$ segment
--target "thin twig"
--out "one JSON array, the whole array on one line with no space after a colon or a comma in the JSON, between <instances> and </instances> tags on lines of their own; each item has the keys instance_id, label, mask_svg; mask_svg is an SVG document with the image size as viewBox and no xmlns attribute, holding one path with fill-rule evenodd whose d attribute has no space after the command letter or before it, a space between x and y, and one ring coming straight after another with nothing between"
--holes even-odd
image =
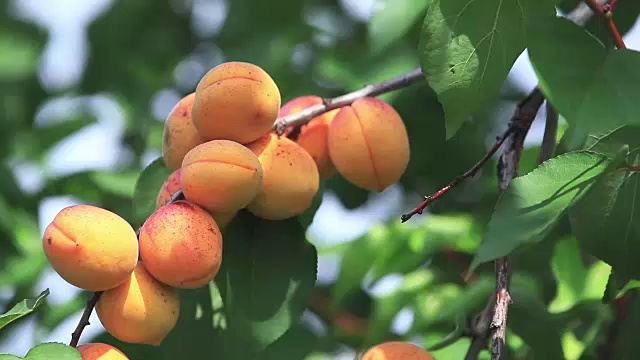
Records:
<instances>
[{"instance_id":1,"label":"thin twig","mask_svg":"<svg viewBox=\"0 0 640 360\"><path fill-rule=\"evenodd\" d=\"M616 4L615 0L610 2L612 3L600 5L597 0L586 0L592 9L603 16L605 20L607 27L611 37L616 44L619 49L625 49L627 48L619 31L613 19L613 12Z\"/></svg>"},{"instance_id":2,"label":"thin twig","mask_svg":"<svg viewBox=\"0 0 640 360\"><path fill-rule=\"evenodd\" d=\"M408 72L392 78L380 83L368 85L361 89L332 99L324 99L323 103L309 107L299 112L282 117L276 120L273 127L277 134L282 135L288 127L304 125L312 119L322 114L341 107L349 105L355 101L362 98L375 96L410 86L424 80L424 75L421 69L418 68Z\"/></svg>"},{"instance_id":3,"label":"thin twig","mask_svg":"<svg viewBox=\"0 0 640 360\"><path fill-rule=\"evenodd\" d=\"M181 188L179 190L172 194L169 201L168 201L167 205L170 204L174 203L178 201L186 199L185 198L184 194Z\"/></svg>"},{"instance_id":4,"label":"thin twig","mask_svg":"<svg viewBox=\"0 0 640 360\"><path fill-rule=\"evenodd\" d=\"M491 158L498 150L507 138L512 129L508 128L502 135L497 138L494 144L481 160L476 163L473 167L466 172L455 179L446 186L429 196L425 196L424 200L414 209L408 213L402 215L401 220L403 223L407 221L417 214L421 214L427 206L466 179L475 175Z\"/></svg>"},{"instance_id":5,"label":"thin twig","mask_svg":"<svg viewBox=\"0 0 640 360\"><path fill-rule=\"evenodd\" d=\"M555 148L558 125L559 116L557 112L553 107L550 102L546 101L546 120L543 138L542 140L540 153L539 160L539 164L549 159L553 156Z\"/></svg>"},{"instance_id":6,"label":"thin twig","mask_svg":"<svg viewBox=\"0 0 640 360\"><path fill-rule=\"evenodd\" d=\"M88 300L85 308L78 324L73 332L71 337L70 346L75 347L78 345L81 335L83 331L86 326L90 325L89 319L94 308L102 293L101 291L94 293Z\"/></svg>"}]
</instances>

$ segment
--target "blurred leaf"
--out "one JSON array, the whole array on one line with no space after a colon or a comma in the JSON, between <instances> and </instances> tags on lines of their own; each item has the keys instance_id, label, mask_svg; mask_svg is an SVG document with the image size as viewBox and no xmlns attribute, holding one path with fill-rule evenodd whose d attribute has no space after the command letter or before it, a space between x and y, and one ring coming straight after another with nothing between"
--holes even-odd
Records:
<instances>
[{"instance_id":1,"label":"blurred leaf","mask_svg":"<svg viewBox=\"0 0 640 360\"><path fill-rule=\"evenodd\" d=\"M599 179L585 197L571 209L570 213L573 230L583 249L612 266L617 277L624 279L640 276L640 265L633 254L640 251L640 216L636 213L640 203L640 172L628 172L612 170ZM640 153L633 163L640 164ZM620 161L616 161L611 167L617 167Z\"/></svg>"},{"instance_id":2,"label":"blurred leaf","mask_svg":"<svg viewBox=\"0 0 640 360\"><path fill-rule=\"evenodd\" d=\"M529 174L514 179L499 199L494 213L489 223L487 232L470 267L471 272L480 264L509 254L519 247L541 241L570 206L584 195L602 173L606 170L609 163L608 159L601 155L584 151L579 151L561 155L545 162Z\"/></svg>"},{"instance_id":3,"label":"blurred leaf","mask_svg":"<svg viewBox=\"0 0 640 360\"><path fill-rule=\"evenodd\" d=\"M292 327L281 337L262 352L257 358L260 360L271 360L294 359L303 359L306 355L310 353L319 340L318 336L301 324L297 324Z\"/></svg>"},{"instance_id":4,"label":"blurred leaf","mask_svg":"<svg viewBox=\"0 0 640 360\"><path fill-rule=\"evenodd\" d=\"M640 351L640 343L637 339L637 330L640 325L640 294L636 291L629 295L628 299L624 300L625 304L618 304L622 313L619 316L611 326L615 326L619 327L617 338L614 339L614 343L604 344L607 350L611 359L635 359Z\"/></svg>"},{"instance_id":5,"label":"blurred leaf","mask_svg":"<svg viewBox=\"0 0 640 360\"><path fill-rule=\"evenodd\" d=\"M82 310L86 305L88 298L88 291L82 296L77 296L68 301L61 304L53 304L50 302L42 306L40 326L41 324L47 331L51 331L62 323L63 321Z\"/></svg>"},{"instance_id":6,"label":"blurred leaf","mask_svg":"<svg viewBox=\"0 0 640 360\"><path fill-rule=\"evenodd\" d=\"M140 175L140 173L136 171L123 172L101 171L91 172L90 175L96 185L106 192L131 199L134 195L137 181ZM154 199L154 206L155 204L155 197Z\"/></svg>"},{"instance_id":7,"label":"blurred leaf","mask_svg":"<svg viewBox=\"0 0 640 360\"><path fill-rule=\"evenodd\" d=\"M509 308L509 318L508 325L532 350L536 359L565 359L561 342L561 332L551 315L547 310L545 304L534 294L523 288L514 288L511 289L511 294L513 301Z\"/></svg>"},{"instance_id":8,"label":"blurred leaf","mask_svg":"<svg viewBox=\"0 0 640 360\"><path fill-rule=\"evenodd\" d=\"M54 123L43 126L34 127L29 133L24 134L24 138L19 141L16 145L19 151L23 152L29 157L34 160L42 160L38 158L41 156L61 141L69 137L78 131L88 126L96 123L96 118L88 114L82 114L77 117Z\"/></svg>"},{"instance_id":9,"label":"blurred leaf","mask_svg":"<svg viewBox=\"0 0 640 360\"><path fill-rule=\"evenodd\" d=\"M24 359L27 360L82 360L79 352L73 347L58 343L41 343L30 349ZM23 359L12 355L0 355L0 360L6 360Z\"/></svg>"},{"instance_id":10,"label":"blurred leaf","mask_svg":"<svg viewBox=\"0 0 640 360\"><path fill-rule=\"evenodd\" d=\"M350 183L341 176L336 175L324 181L325 189L331 191L337 196L344 207L350 210L352 210L361 206L369 199L369 192Z\"/></svg>"},{"instance_id":11,"label":"blurred leaf","mask_svg":"<svg viewBox=\"0 0 640 360\"><path fill-rule=\"evenodd\" d=\"M159 192L163 184L167 179L171 173L164 163L162 156L149 164L140 174L135 186L133 205L133 210L136 223L142 224L155 210L155 203Z\"/></svg>"},{"instance_id":12,"label":"blurred leaf","mask_svg":"<svg viewBox=\"0 0 640 360\"><path fill-rule=\"evenodd\" d=\"M297 218L304 229L307 229L311 224L314 218L317 211L321 205L323 199L324 191L324 183L321 182L318 190L313 199L311 204L309 208L308 208L300 215Z\"/></svg>"},{"instance_id":13,"label":"blurred leaf","mask_svg":"<svg viewBox=\"0 0 640 360\"><path fill-rule=\"evenodd\" d=\"M41 305L44 300L49 294L49 289L45 289L36 299L24 299L19 303L15 305L8 311L0 316L0 329L17 320L33 312L37 307Z\"/></svg>"},{"instance_id":14,"label":"blurred leaf","mask_svg":"<svg viewBox=\"0 0 640 360\"><path fill-rule=\"evenodd\" d=\"M552 263L554 274L558 280L558 291L555 299L549 306L550 311L558 312L565 311L569 309L582 299L582 294L584 290L587 273L587 268L581 256L577 241L573 237L560 240L556 243Z\"/></svg>"},{"instance_id":15,"label":"blurred leaf","mask_svg":"<svg viewBox=\"0 0 640 360\"><path fill-rule=\"evenodd\" d=\"M585 149L605 155L611 158L617 156L623 146L627 145L630 149L634 149L640 146L640 126L622 126L596 134L590 134L585 145Z\"/></svg>"},{"instance_id":16,"label":"blurred leaf","mask_svg":"<svg viewBox=\"0 0 640 360\"><path fill-rule=\"evenodd\" d=\"M379 0L375 2L373 14L368 26L368 33L369 43L372 49L373 53L379 53L404 36L420 17L424 16L427 7L430 0Z\"/></svg>"},{"instance_id":17,"label":"blurred leaf","mask_svg":"<svg viewBox=\"0 0 640 360\"><path fill-rule=\"evenodd\" d=\"M420 269L406 275L402 281L399 289L389 294L382 296L375 300L374 312L369 325L367 336L363 345L368 347L383 341L390 330L391 323L398 312L408 305L413 302L417 294L425 290L427 286L434 281L434 276L432 272L424 269Z\"/></svg>"},{"instance_id":18,"label":"blurred leaf","mask_svg":"<svg viewBox=\"0 0 640 360\"><path fill-rule=\"evenodd\" d=\"M373 268L375 264L384 264L394 252L395 247L401 245L401 242L396 241L398 233L407 232L408 228L396 225L378 224L373 226L367 234L352 241L342 257L338 274L333 290L332 309L335 310L344 298L353 291L360 288L361 283L366 274Z\"/></svg>"},{"instance_id":19,"label":"blurred leaf","mask_svg":"<svg viewBox=\"0 0 640 360\"><path fill-rule=\"evenodd\" d=\"M304 230L296 219L277 221L271 221L260 219L245 211L240 211L234 221L228 226L225 238L222 267L216 281L223 295L231 339L226 341L250 354L261 351L281 337L297 322L306 305L316 280L317 268L317 255L314 247L305 240Z\"/></svg>"},{"instance_id":20,"label":"blurred leaf","mask_svg":"<svg viewBox=\"0 0 640 360\"><path fill-rule=\"evenodd\" d=\"M536 22L531 29L529 55L540 82L540 87L547 98L563 116L575 127L575 131L579 134L605 130L620 125L632 124L640 125L640 120L637 115L640 111L640 103L633 94L640 77L640 53L629 50L606 50L598 40L570 21L558 18Z\"/></svg>"},{"instance_id":21,"label":"blurred leaf","mask_svg":"<svg viewBox=\"0 0 640 360\"><path fill-rule=\"evenodd\" d=\"M35 73L38 58L39 44L34 39L12 31L6 31L3 25L3 29L0 33L0 81L4 81L19 80L31 74Z\"/></svg>"},{"instance_id":22,"label":"blurred leaf","mask_svg":"<svg viewBox=\"0 0 640 360\"><path fill-rule=\"evenodd\" d=\"M529 0L516 2L497 0L479 2L464 0L433 0L428 8L423 27L419 46L422 66L426 79L437 94L446 114L448 139L454 135L468 116L480 109L490 99L497 96L508 73L517 58L526 46L525 25L530 17L555 14L554 0Z\"/></svg>"}]
</instances>

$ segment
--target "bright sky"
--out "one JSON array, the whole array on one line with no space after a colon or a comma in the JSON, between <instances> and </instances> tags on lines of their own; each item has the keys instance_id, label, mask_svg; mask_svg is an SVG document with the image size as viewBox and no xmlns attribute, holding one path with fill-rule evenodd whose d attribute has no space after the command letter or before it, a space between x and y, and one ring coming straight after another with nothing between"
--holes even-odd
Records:
<instances>
[{"instance_id":1,"label":"bright sky","mask_svg":"<svg viewBox=\"0 0 640 360\"><path fill-rule=\"evenodd\" d=\"M19 15L29 19L49 30L50 36L41 65L41 80L48 89L62 89L78 81L85 65L87 47L86 26L96 15L108 8L112 0L13 0L13 5ZM81 102L87 102L98 118L98 123L77 133L55 146L48 156L47 174L57 175L90 169L110 169L122 158L122 150L119 146L119 139L124 128L124 119L117 103L104 95L95 95L84 98L60 98L48 104L40 113L36 121L38 125L61 118ZM372 225L379 221L387 219L390 214L400 211L402 194L398 188L393 187L374 198L364 208L353 211L346 211L334 196L327 195L309 231L315 241L324 244L336 243L351 240L362 234ZM43 339L36 334L35 322L28 319L23 320L12 336L0 343L0 352L23 356L36 342L49 341L67 342L80 314L76 314ZM227 8L225 0L195 0L194 20L196 33L208 33L217 31L223 23ZM40 280L35 294L47 287L51 288L50 303L62 303L76 295L78 290L60 279L53 271L48 271ZM517 61L509 76L523 89L529 90L536 84L536 78L525 52ZM62 208L77 203L76 199L61 195L43 202L39 212L41 231ZM21 164L15 168L22 186L26 189L37 189L42 183L42 171L35 164ZM165 89L158 93L149 110L159 119L163 119L178 99L173 90ZM343 7L359 20L365 21L369 18L375 0L340 0ZM329 282L335 277L338 261L335 257L325 256L320 259L319 282ZM398 285L399 276L391 275L370 291L375 295L390 291ZM637 24L625 38L629 48L640 49L640 28ZM102 331L99 321L94 313L89 327L85 330L83 337L84 342ZM394 323L398 331L408 327L412 319L412 313L403 310ZM537 120L528 142L539 141L542 123ZM147 163L157 157L159 153L150 153L144 158ZM353 354L344 354L344 359L353 358ZM31 340L26 334L35 335Z\"/></svg>"}]
</instances>

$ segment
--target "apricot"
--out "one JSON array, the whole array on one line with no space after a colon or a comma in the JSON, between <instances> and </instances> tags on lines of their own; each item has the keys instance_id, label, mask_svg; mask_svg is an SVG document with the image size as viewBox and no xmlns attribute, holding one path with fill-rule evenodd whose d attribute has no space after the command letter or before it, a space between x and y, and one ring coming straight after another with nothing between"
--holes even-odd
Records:
<instances>
[{"instance_id":1,"label":"apricot","mask_svg":"<svg viewBox=\"0 0 640 360\"><path fill-rule=\"evenodd\" d=\"M257 65L243 62L228 62L217 66L209 71L198 84L195 92L196 96L193 111L194 124L201 136L207 140L223 139L235 141L244 144L251 142L270 131L278 115L281 102L281 97L278 87L270 75Z\"/></svg>"},{"instance_id":2,"label":"apricot","mask_svg":"<svg viewBox=\"0 0 640 360\"><path fill-rule=\"evenodd\" d=\"M227 140L213 140L197 146L186 155L182 165L181 186L187 200L205 208L213 213L227 213L236 211L248 205L256 195L261 185L263 174L263 169L256 155L246 147L235 142Z\"/></svg>"},{"instance_id":3,"label":"apricot","mask_svg":"<svg viewBox=\"0 0 640 360\"><path fill-rule=\"evenodd\" d=\"M300 146L286 137L269 134L246 146L258 156L264 172L261 188L255 198L247 207L250 212L259 217L269 220L279 220L289 218L300 214L310 207L312 201L319 188L319 174L315 163L309 154Z\"/></svg>"},{"instance_id":4,"label":"apricot","mask_svg":"<svg viewBox=\"0 0 640 360\"><path fill-rule=\"evenodd\" d=\"M44 251L53 269L67 282L77 287L91 291L100 291L113 288L124 282L130 275L135 267L138 259L138 241L134 230L123 218L112 212L92 205L73 205L65 208L58 213L46 228L43 235L43 245Z\"/></svg>"},{"instance_id":5,"label":"apricot","mask_svg":"<svg viewBox=\"0 0 640 360\"><path fill-rule=\"evenodd\" d=\"M295 141L304 149L309 153L316 163L321 178L328 178L335 174L336 170L329 156L328 141L328 133L331 122L340 109L336 109L316 117L306 124L301 127L299 135ZM279 116L285 116L299 112L311 106L324 103L322 98L317 96L303 96L292 99L281 108Z\"/></svg>"},{"instance_id":6,"label":"apricot","mask_svg":"<svg viewBox=\"0 0 640 360\"><path fill-rule=\"evenodd\" d=\"M122 352L118 349L110 345L102 343L87 343L76 347L79 352L82 360L129 360L127 356Z\"/></svg>"},{"instance_id":7,"label":"apricot","mask_svg":"<svg viewBox=\"0 0 640 360\"><path fill-rule=\"evenodd\" d=\"M398 341L391 341L376 345L369 349L360 360L435 360L435 358L428 352L415 344Z\"/></svg>"},{"instance_id":8,"label":"apricot","mask_svg":"<svg viewBox=\"0 0 640 360\"><path fill-rule=\"evenodd\" d=\"M195 93L191 93L183 98L176 104L167 117L163 131L163 137L162 152L164 161L168 168L172 170L178 169L181 165L183 159L187 152L196 146L204 142L193 123L192 114L192 109L195 98Z\"/></svg>"},{"instance_id":9,"label":"apricot","mask_svg":"<svg viewBox=\"0 0 640 360\"><path fill-rule=\"evenodd\" d=\"M179 168L171 173L161 188L156 199L156 209L157 209L167 204L170 200L173 194L179 190L180 190L181 168Z\"/></svg>"},{"instance_id":10,"label":"apricot","mask_svg":"<svg viewBox=\"0 0 640 360\"><path fill-rule=\"evenodd\" d=\"M354 101L351 106L342 107L330 124L328 140L330 156L338 171L344 178L355 185L368 190L381 192L392 184L398 181L406 169L409 161L410 151L407 132L404 124L400 116L393 107L381 100L374 98L365 98Z\"/></svg>"},{"instance_id":11,"label":"apricot","mask_svg":"<svg viewBox=\"0 0 640 360\"><path fill-rule=\"evenodd\" d=\"M139 262L134 271L126 281L117 287L103 292L95 307L97 315L106 331L119 340L126 342L159 346L164 339L176 325L179 316L180 302L176 290L158 281L147 272L143 263Z\"/></svg>"},{"instance_id":12,"label":"apricot","mask_svg":"<svg viewBox=\"0 0 640 360\"><path fill-rule=\"evenodd\" d=\"M220 267L222 259L222 237L218 226L211 215L203 209L186 201L179 201L162 207L156 211L146 220L141 228L139 241L141 258L148 272L156 279L166 284L180 288L197 288L205 285L214 278Z\"/></svg>"}]
</instances>

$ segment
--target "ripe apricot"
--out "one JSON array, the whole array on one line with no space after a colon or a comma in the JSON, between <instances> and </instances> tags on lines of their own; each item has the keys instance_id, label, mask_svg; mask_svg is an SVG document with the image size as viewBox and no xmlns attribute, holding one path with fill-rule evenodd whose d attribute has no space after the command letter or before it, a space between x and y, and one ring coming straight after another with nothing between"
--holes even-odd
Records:
<instances>
[{"instance_id":1,"label":"ripe apricot","mask_svg":"<svg viewBox=\"0 0 640 360\"><path fill-rule=\"evenodd\" d=\"M360 360L436 360L433 356L425 350L415 344L398 341L392 341L379 344L369 349Z\"/></svg>"},{"instance_id":2,"label":"ripe apricot","mask_svg":"<svg viewBox=\"0 0 640 360\"><path fill-rule=\"evenodd\" d=\"M76 347L79 352L82 360L129 360L127 356L122 352L118 349L110 345L102 343L87 343Z\"/></svg>"},{"instance_id":3,"label":"ripe apricot","mask_svg":"<svg viewBox=\"0 0 640 360\"><path fill-rule=\"evenodd\" d=\"M158 346L176 325L179 315L180 301L175 289L163 284L151 276L145 268L143 263L139 262L132 274L126 281L117 287L103 292L95 307L97 315L105 329L113 336L121 341Z\"/></svg>"},{"instance_id":4,"label":"ripe apricot","mask_svg":"<svg viewBox=\"0 0 640 360\"><path fill-rule=\"evenodd\" d=\"M197 86L193 112L194 123L200 134L206 140L224 139L231 140L244 144L255 140L264 134L268 133L277 117L281 103L281 97L278 87L270 75L257 65L243 62L228 62L217 66L209 71L201 80Z\"/></svg>"},{"instance_id":5,"label":"ripe apricot","mask_svg":"<svg viewBox=\"0 0 640 360\"><path fill-rule=\"evenodd\" d=\"M100 291L110 289L119 285L129 277L136 265L138 258L138 244L135 232L131 226L122 218L113 212L91 205L75 205L62 209L46 228L43 235L43 249L54 270L65 280L71 284L80 288L91 291Z\"/></svg>"},{"instance_id":6,"label":"ripe apricot","mask_svg":"<svg viewBox=\"0 0 640 360\"><path fill-rule=\"evenodd\" d=\"M179 168L171 173L161 188L156 199L156 209L160 208L168 203L174 193L180 190L181 168Z\"/></svg>"},{"instance_id":7,"label":"ripe apricot","mask_svg":"<svg viewBox=\"0 0 640 360\"><path fill-rule=\"evenodd\" d=\"M364 189L381 192L393 183L397 182L404 172L408 164L410 153L408 137L405 126L400 116L393 107L381 100L374 98L365 98L354 101L351 106L342 107L331 123L329 131L329 148L330 156L338 171L346 180Z\"/></svg>"},{"instance_id":8,"label":"ripe apricot","mask_svg":"<svg viewBox=\"0 0 640 360\"><path fill-rule=\"evenodd\" d=\"M192 119L192 109L195 98L195 93L191 93L180 100L171 111L166 120L163 132L163 137L162 152L164 161L169 169L174 170L178 169L181 165L183 159L187 152L204 141L196 129Z\"/></svg>"},{"instance_id":9,"label":"ripe apricot","mask_svg":"<svg viewBox=\"0 0 640 360\"><path fill-rule=\"evenodd\" d=\"M236 211L248 205L258 192L263 176L263 169L256 155L246 147L235 142L227 140L213 140L197 146L186 155L182 165L181 186L187 200L205 208L213 213L227 213Z\"/></svg>"},{"instance_id":10,"label":"ripe apricot","mask_svg":"<svg viewBox=\"0 0 640 360\"><path fill-rule=\"evenodd\" d=\"M253 201L248 205L247 209L256 216L269 220L279 220L289 218L301 214L309 207L319 187L319 177L318 170L311 156L302 148L294 142L286 137L269 134L246 146L258 156L264 172L261 188Z\"/></svg>"},{"instance_id":11,"label":"ripe apricot","mask_svg":"<svg viewBox=\"0 0 640 360\"><path fill-rule=\"evenodd\" d=\"M314 118L309 122L301 127L300 132L295 142L297 143L309 153L314 160L318 168L320 177L327 178L335 174L336 170L329 156L328 141L328 133L331 122L339 110L339 108ZM311 106L324 103L322 98L317 96L303 96L292 99L281 108L279 116L285 116L299 112Z\"/></svg>"},{"instance_id":12,"label":"ripe apricot","mask_svg":"<svg viewBox=\"0 0 640 360\"><path fill-rule=\"evenodd\" d=\"M172 286L182 288L197 288L203 286L215 277L220 267L222 259L222 237L218 226L211 215L206 210L186 201L179 201L162 207L156 211L146 220L141 228L139 241L141 258L148 272L159 281Z\"/></svg>"}]
</instances>

